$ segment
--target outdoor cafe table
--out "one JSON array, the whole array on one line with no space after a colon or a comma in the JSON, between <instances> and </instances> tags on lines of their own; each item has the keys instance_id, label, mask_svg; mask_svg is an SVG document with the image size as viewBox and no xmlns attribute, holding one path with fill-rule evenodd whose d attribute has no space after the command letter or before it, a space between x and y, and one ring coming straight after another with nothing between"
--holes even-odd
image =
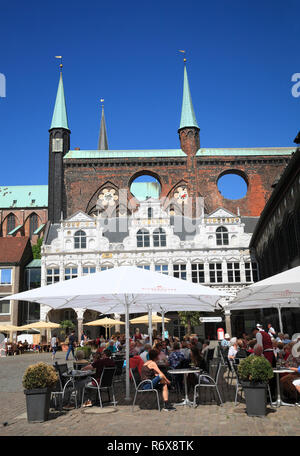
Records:
<instances>
[{"instance_id":1,"label":"outdoor cafe table","mask_svg":"<svg viewBox=\"0 0 300 456\"><path fill-rule=\"evenodd\" d=\"M72 383L72 392L75 392L76 396L75 397L76 408L78 408L77 398L78 386L79 381L84 379L94 374L95 374L96 370L84 370L86 371L80 370L76 370L72 369L72 370L62 373L62 376L68 378L68 380L64 386L64 390L68 384L68 383Z\"/></svg>"},{"instance_id":2,"label":"outdoor cafe table","mask_svg":"<svg viewBox=\"0 0 300 456\"><path fill-rule=\"evenodd\" d=\"M185 397L184 400L180 403L174 405L179 406L183 405L193 406L193 402L189 400L188 396L187 385L187 378L188 374L193 373L200 373L200 369L196 368L184 368L182 369L174 369L168 370L168 373L172 375L175 374L183 374L184 376Z\"/></svg>"},{"instance_id":3,"label":"outdoor cafe table","mask_svg":"<svg viewBox=\"0 0 300 456\"><path fill-rule=\"evenodd\" d=\"M283 402L281 398L280 389L280 374L283 373L293 373L294 371L290 369L286 368L274 368L273 371L276 375L277 389L277 400L274 402L272 402L272 405L276 407L285 406L293 406L296 404L287 403Z\"/></svg>"}]
</instances>

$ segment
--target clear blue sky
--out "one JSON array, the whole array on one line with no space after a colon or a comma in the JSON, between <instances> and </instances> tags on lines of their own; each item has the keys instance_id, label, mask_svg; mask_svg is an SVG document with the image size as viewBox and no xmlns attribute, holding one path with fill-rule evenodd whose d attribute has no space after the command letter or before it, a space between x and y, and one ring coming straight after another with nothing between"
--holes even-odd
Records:
<instances>
[{"instance_id":1,"label":"clear blue sky","mask_svg":"<svg viewBox=\"0 0 300 456\"><path fill-rule=\"evenodd\" d=\"M110 149L179 148L178 130L180 120L183 78L182 48L187 50L189 81L196 115L200 130L201 147L236 147L293 146L293 140L300 129L300 99L291 96L292 74L300 71L299 43L300 31L300 3L295 0L207 0L101 1L18 1L2 3L0 22L0 73L5 73L7 85L7 98L0 98L0 151L2 158L0 172L0 185L48 184L48 131L51 122L59 76L58 61L53 56L63 54L64 62L63 75L71 138L71 148L96 149L100 122L100 98L105 98L105 111Z\"/></svg>"}]
</instances>

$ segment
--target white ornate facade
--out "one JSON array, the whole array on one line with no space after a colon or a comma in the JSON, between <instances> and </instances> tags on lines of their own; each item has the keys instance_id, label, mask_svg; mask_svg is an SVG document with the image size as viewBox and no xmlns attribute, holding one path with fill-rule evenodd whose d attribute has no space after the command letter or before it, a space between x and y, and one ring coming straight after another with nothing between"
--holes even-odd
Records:
<instances>
[{"instance_id":1,"label":"white ornate facade","mask_svg":"<svg viewBox=\"0 0 300 456\"><path fill-rule=\"evenodd\" d=\"M233 298L239 289L257 280L257 271L256 264L251 257L248 249L254 220L233 214L221 208L208 215L203 215L200 219L194 220L168 214L161 206L159 200L150 199L140 202L140 206L132 215L107 219L102 214L90 216L80 211L61 223L51 225L42 250L42 265L41 286L48 284L122 265L132 265L160 272L229 291ZM83 312L78 309L77 315L82 322ZM204 335L203 325L197 330ZM219 303L226 308L226 299Z\"/></svg>"}]
</instances>

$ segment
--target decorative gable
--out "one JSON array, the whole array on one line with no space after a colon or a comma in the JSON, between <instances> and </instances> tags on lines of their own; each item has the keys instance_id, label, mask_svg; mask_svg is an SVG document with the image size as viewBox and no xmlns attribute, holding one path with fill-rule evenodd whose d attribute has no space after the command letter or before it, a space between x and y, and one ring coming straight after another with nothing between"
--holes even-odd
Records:
<instances>
[{"instance_id":1,"label":"decorative gable","mask_svg":"<svg viewBox=\"0 0 300 456\"><path fill-rule=\"evenodd\" d=\"M211 218L212 217L237 217L237 214L235 214L225 209L220 207L208 215L207 217Z\"/></svg>"},{"instance_id":2,"label":"decorative gable","mask_svg":"<svg viewBox=\"0 0 300 456\"><path fill-rule=\"evenodd\" d=\"M85 213L81 211L79 211L77 212L67 219L66 220L67 222L80 221L94 221L94 218L93 218L89 216Z\"/></svg>"}]
</instances>

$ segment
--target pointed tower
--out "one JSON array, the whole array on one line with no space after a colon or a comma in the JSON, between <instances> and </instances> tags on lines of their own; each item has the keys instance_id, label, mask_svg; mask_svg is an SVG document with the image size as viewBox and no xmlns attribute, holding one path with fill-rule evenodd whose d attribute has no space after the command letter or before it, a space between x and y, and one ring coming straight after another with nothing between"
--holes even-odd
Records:
<instances>
[{"instance_id":1,"label":"pointed tower","mask_svg":"<svg viewBox=\"0 0 300 456\"><path fill-rule=\"evenodd\" d=\"M101 120L99 137L98 144L98 150L108 150L108 145L107 134L105 118L104 111L104 106L102 103L102 111ZM105 100L100 100L103 101Z\"/></svg>"},{"instance_id":2,"label":"pointed tower","mask_svg":"<svg viewBox=\"0 0 300 456\"><path fill-rule=\"evenodd\" d=\"M63 156L70 150L70 132L68 124L62 74L62 64L60 64L60 76L56 99L51 125L49 131L49 168L48 191L48 220L53 223L58 222L66 215L66 202L64 184Z\"/></svg>"},{"instance_id":3,"label":"pointed tower","mask_svg":"<svg viewBox=\"0 0 300 456\"><path fill-rule=\"evenodd\" d=\"M181 148L186 154L190 156L194 156L199 149L200 145L199 133L200 129L197 123L196 117L194 111L189 85L186 66L186 59L184 59L184 73L183 96L181 116L180 126L178 130Z\"/></svg>"}]
</instances>

